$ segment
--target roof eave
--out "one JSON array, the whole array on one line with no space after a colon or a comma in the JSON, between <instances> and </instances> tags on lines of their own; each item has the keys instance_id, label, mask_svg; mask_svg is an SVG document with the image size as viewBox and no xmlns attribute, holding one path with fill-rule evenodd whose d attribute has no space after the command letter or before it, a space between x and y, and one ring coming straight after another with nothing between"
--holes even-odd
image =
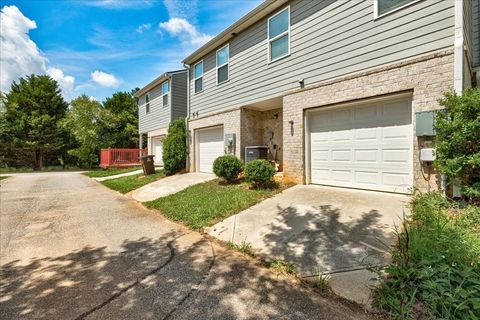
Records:
<instances>
[{"instance_id":1,"label":"roof eave","mask_svg":"<svg viewBox=\"0 0 480 320\"><path fill-rule=\"evenodd\" d=\"M241 32L262 19L288 2L290 0L266 0L234 23L187 57L182 62L185 64L190 65L204 56L229 40L235 35Z\"/></svg>"}]
</instances>

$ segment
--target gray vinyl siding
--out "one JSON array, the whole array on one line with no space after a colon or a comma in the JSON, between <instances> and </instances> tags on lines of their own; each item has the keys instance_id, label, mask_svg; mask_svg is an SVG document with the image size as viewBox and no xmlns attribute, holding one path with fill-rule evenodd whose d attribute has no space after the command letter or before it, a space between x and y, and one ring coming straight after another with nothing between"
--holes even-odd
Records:
<instances>
[{"instance_id":1,"label":"gray vinyl siding","mask_svg":"<svg viewBox=\"0 0 480 320\"><path fill-rule=\"evenodd\" d=\"M472 0L472 49L473 66L475 67L480 66L480 0Z\"/></svg>"},{"instance_id":2,"label":"gray vinyl siding","mask_svg":"<svg viewBox=\"0 0 480 320\"><path fill-rule=\"evenodd\" d=\"M144 133L153 130L161 128L166 127L170 121L170 109L169 105L163 106L162 96L161 89L161 85L159 85L150 90L150 112L146 113L145 95L139 96L139 132Z\"/></svg>"},{"instance_id":3,"label":"gray vinyl siding","mask_svg":"<svg viewBox=\"0 0 480 320\"><path fill-rule=\"evenodd\" d=\"M472 4L473 4L471 0L468 0L463 2L463 9L464 15L463 19L464 29L464 43L466 50L466 54L468 58L468 61L473 62L472 55Z\"/></svg>"},{"instance_id":4,"label":"gray vinyl siding","mask_svg":"<svg viewBox=\"0 0 480 320\"><path fill-rule=\"evenodd\" d=\"M290 36L291 54L287 57L268 64L267 18L263 19L230 40L230 78L228 82L216 85L215 50L203 57L204 64L203 91L197 94L193 93L193 79L190 86L191 94L191 112L198 112L200 116L244 106L267 99L281 96L289 90L299 88L298 81L304 78L306 86L325 80L334 78L430 52L453 47L454 29L454 0L426 0L415 3L403 9L373 20L373 1L293 0L290 4L291 31Z\"/></svg>"},{"instance_id":5,"label":"gray vinyl siding","mask_svg":"<svg viewBox=\"0 0 480 320\"><path fill-rule=\"evenodd\" d=\"M173 120L179 117L187 117L187 72L178 73L172 74L171 80L171 85L172 89L171 93L172 111L171 115Z\"/></svg>"}]
</instances>

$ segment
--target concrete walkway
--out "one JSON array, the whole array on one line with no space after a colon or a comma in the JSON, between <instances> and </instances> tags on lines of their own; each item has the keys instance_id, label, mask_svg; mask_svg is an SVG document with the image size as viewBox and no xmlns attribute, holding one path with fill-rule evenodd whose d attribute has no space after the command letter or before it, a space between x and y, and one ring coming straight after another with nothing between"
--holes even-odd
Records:
<instances>
[{"instance_id":1,"label":"concrete walkway","mask_svg":"<svg viewBox=\"0 0 480 320\"><path fill-rule=\"evenodd\" d=\"M132 198L140 202L144 202L154 200L158 198L167 196L171 194L176 193L190 186L200 183L215 179L215 175L206 173L185 173L187 174L182 174L166 177L135 190L131 194Z\"/></svg>"},{"instance_id":2,"label":"concrete walkway","mask_svg":"<svg viewBox=\"0 0 480 320\"><path fill-rule=\"evenodd\" d=\"M103 177L95 177L91 179L93 179L100 182L102 181L114 179L122 177L134 175L143 173L143 169L138 169L140 170L137 170L125 173L114 175Z\"/></svg>"},{"instance_id":3,"label":"concrete walkway","mask_svg":"<svg viewBox=\"0 0 480 320\"><path fill-rule=\"evenodd\" d=\"M245 241L249 243L257 254L270 260L277 259L295 263L301 276L309 276L320 273L332 274L330 282L332 289L342 296L360 303L368 303L369 291L366 286L371 284L372 274L365 270L366 266L384 264L388 261L388 247L393 241L394 225L400 224L408 197L403 195L319 186L303 185L293 187L213 226L207 230L209 234L222 240L238 243Z\"/></svg>"}]
</instances>

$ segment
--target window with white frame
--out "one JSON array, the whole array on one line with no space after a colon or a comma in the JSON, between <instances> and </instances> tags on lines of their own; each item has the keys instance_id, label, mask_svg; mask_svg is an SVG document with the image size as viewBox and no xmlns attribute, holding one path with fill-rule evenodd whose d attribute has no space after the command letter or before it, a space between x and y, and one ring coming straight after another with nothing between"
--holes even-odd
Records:
<instances>
[{"instance_id":1,"label":"window with white frame","mask_svg":"<svg viewBox=\"0 0 480 320\"><path fill-rule=\"evenodd\" d=\"M268 19L269 59L270 62L281 58L286 56L290 54L290 7L285 8Z\"/></svg>"},{"instance_id":2,"label":"window with white frame","mask_svg":"<svg viewBox=\"0 0 480 320\"><path fill-rule=\"evenodd\" d=\"M146 93L145 97L146 109L146 113L149 113L150 111L150 92Z\"/></svg>"},{"instance_id":3,"label":"window with white frame","mask_svg":"<svg viewBox=\"0 0 480 320\"><path fill-rule=\"evenodd\" d=\"M419 1L420 0L374 0L374 16L377 17L396 10L401 8L411 3Z\"/></svg>"},{"instance_id":4,"label":"window with white frame","mask_svg":"<svg viewBox=\"0 0 480 320\"><path fill-rule=\"evenodd\" d=\"M229 79L229 47L228 43L227 45L216 51L216 60L217 80L217 84L223 83Z\"/></svg>"},{"instance_id":5,"label":"window with white frame","mask_svg":"<svg viewBox=\"0 0 480 320\"><path fill-rule=\"evenodd\" d=\"M163 82L161 86L162 92L162 96L163 106L169 105L168 104L168 100L169 94L168 96L169 90L169 84L168 80L164 82Z\"/></svg>"},{"instance_id":6,"label":"window with white frame","mask_svg":"<svg viewBox=\"0 0 480 320\"><path fill-rule=\"evenodd\" d=\"M203 91L203 60L194 65L194 71L193 69L194 77L193 75L194 81L194 92L197 93Z\"/></svg>"}]
</instances>

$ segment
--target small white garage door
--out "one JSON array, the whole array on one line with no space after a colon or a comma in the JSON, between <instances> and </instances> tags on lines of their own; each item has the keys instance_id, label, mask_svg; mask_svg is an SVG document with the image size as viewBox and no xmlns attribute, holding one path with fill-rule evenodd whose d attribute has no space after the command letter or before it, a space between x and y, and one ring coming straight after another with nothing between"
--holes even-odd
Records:
<instances>
[{"instance_id":1,"label":"small white garage door","mask_svg":"<svg viewBox=\"0 0 480 320\"><path fill-rule=\"evenodd\" d=\"M213 173L213 164L214 160L220 156L224 155L224 146L223 131L223 127L217 127L209 129L202 129L197 131L197 136L198 140L197 147L197 171L209 173Z\"/></svg>"},{"instance_id":2,"label":"small white garage door","mask_svg":"<svg viewBox=\"0 0 480 320\"><path fill-rule=\"evenodd\" d=\"M155 156L154 160L156 165L163 165L163 141L165 136L154 136L156 137L152 137L152 151Z\"/></svg>"},{"instance_id":3,"label":"small white garage door","mask_svg":"<svg viewBox=\"0 0 480 320\"><path fill-rule=\"evenodd\" d=\"M310 150L311 183L347 187L394 192L407 193L413 184L413 137L411 100L399 100L341 107L309 112Z\"/></svg>"}]
</instances>

